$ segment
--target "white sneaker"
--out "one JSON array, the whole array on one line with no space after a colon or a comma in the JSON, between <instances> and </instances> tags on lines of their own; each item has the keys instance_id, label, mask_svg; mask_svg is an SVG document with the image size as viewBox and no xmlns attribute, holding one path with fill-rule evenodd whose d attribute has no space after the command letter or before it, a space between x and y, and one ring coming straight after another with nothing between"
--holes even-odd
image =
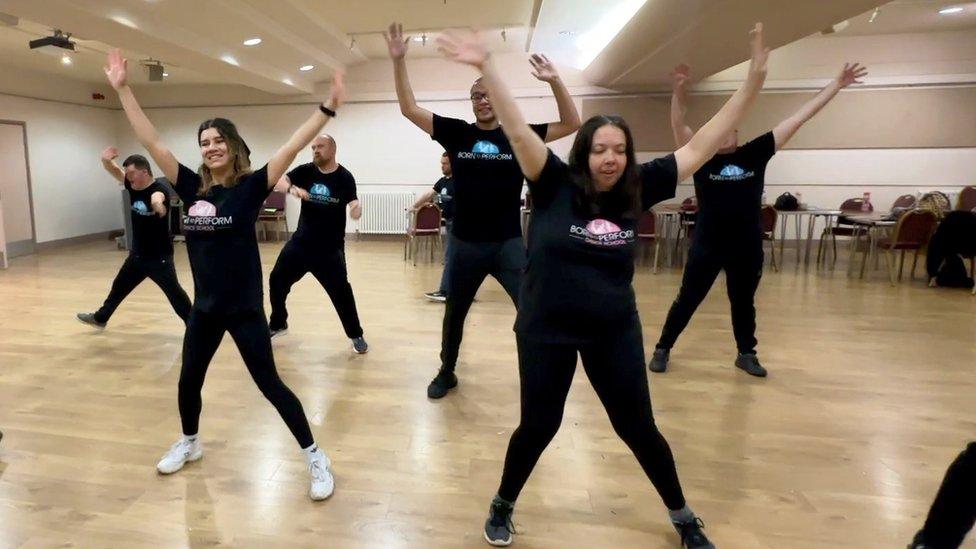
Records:
<instances>
[{"instance_id":1,"label":"white sneaker","mask_svg":"<svg viewBox=\"0 0 976 549\"><path fill-rule=\"evenodd\" d=\"M318 448L316 455L308 465L310 476L310 483L309 496L314 501L324 500L331 496L334 490L334 479L331 470L331 463L324 451Z\"/></svg>"},{"instance_id":2,"label":"white sneaker","mask_svg":"<svg viewBox=\"0 0 976 549\"><path fill-rule=\"evenodd\" d=\"M203 450L202 444L198 438L191 442L184 438L172 446L157 464L157 471L162 474L172 474L182 469L186 463L196 461L202 458Z\"/></svg>"}]
</instances>

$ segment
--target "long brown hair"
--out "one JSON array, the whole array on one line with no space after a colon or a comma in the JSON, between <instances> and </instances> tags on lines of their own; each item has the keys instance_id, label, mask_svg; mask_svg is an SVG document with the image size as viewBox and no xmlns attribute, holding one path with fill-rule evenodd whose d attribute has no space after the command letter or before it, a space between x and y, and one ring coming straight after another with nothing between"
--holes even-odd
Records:
<instances>
[{"instance_id":1,"label":"long brown hair","mask_svg":"<svg viewBox=\"0 0 976 549\"><path fill-rule=\"evenodd\" d=\"M241 178L252 173L249 156L250 150L240 135L236 127L230 120L223 118L215 118L204 121L198 128L198 145L203 131L213 127L226 142L232 162L232 168L229 180L225 186L232 187L238 183ZM203 161L199 168L198 173L203 181L198 194L203 197L208 193L214 184L212 173Z\"/></svg>"},{"instance_id":2,"label":"long brown hair","mask_svg":"<svg viewBox=\"0 0 976 549\"><path fill-rule=\"evenodd\" d=\"M569 156L569 167L572 178L577 187L575 206L579 214L591 218L600 215L631 218L639 217L641 209L641 188L632 135L629 126L621 117L612 115L596 115L587 120L578 131ZM625 153L627 164L620 178L610 191L602 193L597 190L589 167L589 157L595 132L606 124L620 129L625 134L626 146Z\"/></svg>"}]
</instances>

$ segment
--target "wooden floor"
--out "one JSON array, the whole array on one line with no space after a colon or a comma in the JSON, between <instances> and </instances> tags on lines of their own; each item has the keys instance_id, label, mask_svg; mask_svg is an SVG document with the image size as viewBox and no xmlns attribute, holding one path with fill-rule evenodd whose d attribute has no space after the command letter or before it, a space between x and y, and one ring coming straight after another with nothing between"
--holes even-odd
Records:
<instances>
[{"instance_id":1,"label":"wooden floor","mask_svg":"<svg viewBox=\"0 0 976 549\"><path fill-rule=\"evenodd\" d=\"M123 304L104 333L77 323L74 313L97 308L125 256L109 243L87 244L14 260L0 275L0 515L0 547L409 547L482 547L481 528L500 475L506 443L520 415L512 305L495 282L486 283L469 317L459 368L460 388L442 401L428 402L424 389L437 368L442 305L425 302L421 293L435 289L441 265L406 266L398 243L353 241L348 244L349 268L371 352L363 357L353 354L327 297L311 276L298 283L290 298L290 334L274 342L279 371L303 402L318 441L332 456L338 489L330 500L315 505L308 500L304 459L280 419L251 382L228 336L212 364L205 389L201 432L206 450L205 459L170 477L158 477L153 465L180 433L175 394L183 329L159 290L147 281ZM670 372L651 377L655 414L675 453L686 496L719 548L903 548L919 526L949 462L976 433L976 299L963 291L927 289L921 280L891 288L881 271L865 282L847 278L840 264L833 274L789 268L765 275L758 298L760 355L771 374L767 380L752 379L732 367L734 349L723 282L719 282L674 350ZM678 547L661 501L615 434L581 371L574 382L561 431L544 455L517 505L518 547ZM636 280L648 349L652 347L681 278L677 269L653 275L643 267ZM177 247L177 266L184 287L192 289L184 247ZM265 273L269 273L281 244L261 244Z\"/></svg>"}]
</instances>

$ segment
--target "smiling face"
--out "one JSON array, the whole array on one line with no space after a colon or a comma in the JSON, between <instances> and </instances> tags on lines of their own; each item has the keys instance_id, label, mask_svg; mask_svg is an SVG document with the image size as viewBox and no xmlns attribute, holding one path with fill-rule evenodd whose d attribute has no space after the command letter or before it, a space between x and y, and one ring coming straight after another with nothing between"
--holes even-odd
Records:
<instances>
[{"instance_id":1,"label":"smiling face","mask_svg":"<svg viewBox=\"0 0 976 549\"><path fill-rule=\"evenodd\" d=\"M206 167L213 171L222 171L232 164L233 160L231 156L228 143L224 136L221 135L217 128L212 127L204 129L200 134L199 139L199 144L203 161Z\"/></svg>"},{"instance_id":2,"label":"smiling face","mask_svg":"<svg viewBox=\"0 0 976 549\"><path fill-rule=\"evenodd\" d=\"M478 122L490 124L496 120L495 115L490 100L487 87L478 79L471 88L470 95L473 111Z\"/></svg>"},{"instance_id":3,"label":"smiling face","mask_svg":"<svg viewBox=\"0 0 976 549\"><path fill-rule=\"evenodd\" d=\"M594 132L589 154L588 164L591 177L597 190L606 192L613 188L620 179L627 166L627 136L621 128L606 123Z\"/></svg>"}]
</instances>

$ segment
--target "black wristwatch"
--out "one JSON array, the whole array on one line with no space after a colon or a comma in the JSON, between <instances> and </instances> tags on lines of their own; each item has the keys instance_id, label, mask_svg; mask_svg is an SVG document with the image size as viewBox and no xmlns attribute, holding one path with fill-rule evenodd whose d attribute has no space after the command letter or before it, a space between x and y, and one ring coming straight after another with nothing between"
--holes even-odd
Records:
<instances>
[{"instance_id":1,"label":"black wristwatch","mask_svg":"<svg viewBox=\"0 0 976 549\"><path fill-rule=\"evenodd\" d=\"M322 104L319 105L319 110L323 113L330 117L335 118L337 115L336 111L330 109Z\"/></svg>"}]
</instances>

